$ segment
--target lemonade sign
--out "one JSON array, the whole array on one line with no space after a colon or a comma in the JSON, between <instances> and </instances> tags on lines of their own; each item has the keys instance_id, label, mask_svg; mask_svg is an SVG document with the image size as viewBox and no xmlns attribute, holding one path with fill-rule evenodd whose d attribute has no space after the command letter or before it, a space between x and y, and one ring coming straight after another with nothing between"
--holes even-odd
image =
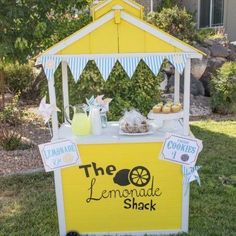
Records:
<instances>
[{"instance_id":1,"label":"lemonade sign","mask_svg":"<svg viewBox=\"0 0 236 236\"><path fill-rule=\"evenodd\" d=\"M76 231L81 234L93 234L118 233L127 232L128 235L137 232L152 232L180 232L182 227L182 201L184 201L183 188L183 177L180 165L162 161L157 159L156 156L160 151L162 143L130 143L128 144L78 145L79 150L83 164L62 169L61 175L63 198L63 211L65 218L65 232Z\"/></svg>"},{"instance_id":2,"label":"lemonade sign","mask_svg":"<svg viewBox=\"0 0 236 236\"><path fill-rule=\"evenodd\" d=\"M80 160L76 145L71 141L69 140L61 140L63 141L52 142L39 145L39 148L40 152L43 162L46 173L47 172L55 170L59 168L67 167L73 165L79 164Z\"/></svg>"}]
</instances>

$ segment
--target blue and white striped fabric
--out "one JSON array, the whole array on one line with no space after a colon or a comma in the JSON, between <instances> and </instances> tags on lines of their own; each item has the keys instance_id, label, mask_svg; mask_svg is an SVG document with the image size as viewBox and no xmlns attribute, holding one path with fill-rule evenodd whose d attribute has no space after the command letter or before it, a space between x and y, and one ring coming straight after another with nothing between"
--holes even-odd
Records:
<instances>
[{"instance_id":1,"label":"blue and white striped fabric","mask_svg":"<svg viewBox=\"0 0 236 236\"><path fill-rule=\"evenodd\" d=\"M61 58L56 56L50 55L51 56L41 57L39 61L40 61L40 65L41 63L44 69L45 74L48 80L52 79L57 68L61 61Z\"/></svg>"},{"instance_id":2,"label":"blue and white striped fabric","mask_svg":"<svg viewBox=\"0 0 236 236\"><path fill-rule=\"evenodd\" d=\"M105 58L96 58L95 61L98 68L102 76L105 81L107 80L117 60L117 59L112 57L109 57Z\"/></svg>"},{"instance_id":3,"label":"blue and white striped fabric","mask_svg":"<svg viewBox=\"0 0 236 236\"><path fill-rule=\"evenodd\" d=\"M126 72L131 79L135 71L140 60L143 59L147 66L152 70L155 75L157 75L163 62L164 58L171 62L181 75L185 67L188 56L185 54L172 54L167 56L159 55L149 55L142 57L137 56L119 57L117 58L109 56L105 56L94 58L87 56L81 57L83 56L70 55L63 56L55 55L48 55L42 56L38 59L36 64L42 64L44 68L45 73L48 79L52 78L58 66L61 61L66 61L76 82L78 80L88 61L94 59L100 72L104 79L106 81L114 66L117 60L119 61Z\"/></svg>"},{"instance_id":4,"label":"blue and white striped fabric","mask_svg":"<svg viewBox=\"0 0 236 236\"><path fill-rule=\"evenodd\" d=\"M73 76L74 80L77 81L79 80L80 76L82 73L85 67L88 62L89 59L85 57L79 57L81 58L75 57L68 57L70 58L66 58L68 59L66 60Z\"/></svg>"},{"instance_id":5,"label":"blue and white striped fabric","mask_svg":"<svg viewBox=\"0 0 236 236\"><path fill-rule=\"evenodd\" d=\"M183 54L179 55L170 55L166 56L166 59L170 61L174 66L180 74L182 74L186 64L187 59L187 55L186 54Z\"/></svg>"},{"instance_id":6,"label":"blue and white striped fabric","mask_svg":"<svg viewBox=\"0 0 236 236\"><path fill-rule=\"evenodd\" d=\"M159 71L164 59L164 57L160 56L150 56L148 57L144 57L143 59L144 61L152 71L155 74L153 75L157 75L159 72Z\"/></svg>"},{"instance_id":7,"label":"blue and white striped fabric","mask_svg":"<svg viewBox=\"0 0 236 236\"><path fill-rule=\"evenodd\" d=\"M121 64L123 68L126 72L128 74L129 78L131 78L136 69L139 62L141 58L135 57L121 57L123 58L118 58L118 60Z\"/></svg>"}]
</instances>

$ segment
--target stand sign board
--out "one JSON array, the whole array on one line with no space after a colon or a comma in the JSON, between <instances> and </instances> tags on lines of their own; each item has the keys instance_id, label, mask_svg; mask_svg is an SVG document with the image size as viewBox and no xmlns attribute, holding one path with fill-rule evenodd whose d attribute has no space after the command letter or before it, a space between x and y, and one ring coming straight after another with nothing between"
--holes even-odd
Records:
<instances>
[{"instance_id":1,"label":"stand sign board","mask_svg":"<svg viewBox=\"0 0 236 236\"><path fill-rule=\"evenodd\" d=\"M65 167L70 167L68 166L76 165L80 163L80 160L76 144L69 140L59 140L61 141L47 143L39 145L39 148L40 152L43 162L46 173L47 172L51 171Z\"/></svg>"},{"instance_id":2,"label":"stand sign board","mask_svg":"<svg viewBox=\"0 0 236 236\"><path fill-rule=\"evenodd\" d=\"M195 164L197 160L198 154L201 152L202 148L202 141L198 139L189 137L190 136L183 136L175 134L167 133L164 144L163 145L161 153L161 158L168 161L174 162L174 163L183 165L188 166L195 166Z\"/></svg>"},{"instance_id":3,"label":"stand sign board","mask_svg":"<svg viewBox=\"0 0 236 236\"><path fill-rule=\"evenodd\" d=\"M188 213L188 197L183 181L182 166L155 158L160 152L163 143L129 143L127 144L104 144L78 145L79 151L83 164L66 168L60 169L60 182L55 183L62 195L56 197L63 209L59 213L65 220L65 224L63 228L61 225L61 236L71 231L75 231L83 235L110 235L114 234L118 235L127 234L125 235L150 234L155 235L163 233L168 234L187 231Z\"/></svg>"}]
</instances>

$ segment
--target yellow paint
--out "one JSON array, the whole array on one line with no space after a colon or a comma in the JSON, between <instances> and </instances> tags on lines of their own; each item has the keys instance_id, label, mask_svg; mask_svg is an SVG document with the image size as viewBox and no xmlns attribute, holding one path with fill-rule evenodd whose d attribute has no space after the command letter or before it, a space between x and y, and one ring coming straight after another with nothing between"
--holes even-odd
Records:
<instances>
[{"instance_id":1,"label":"yellow paint","mask_svg":"<svg viewBox=\"0 0 236 236\"><path fill-rule=\"evenodd\" d=\"M59 55L74 54L84 54L107 53L141 53L164 52L162 53L171 52L181 52L181 50L156 37L133 25L119 18L119 11L117 11L117 15L114 20L111 20L102 26L98 28L86 36L65 48L58 53Z\"/></svg>"},{"instance_id":2,"label":"yellow paint","mask_svg":"<svg viewBox=\"0 0 236 236\"><path fill-rule=\"evenodd\" d=\"M122 0L112 0L111 2L108 0L104 1L91 8L91 15L93 16L93 20L95 20L101 17L112 10L112 7L115 5L119 5L124 8L123 9L123 10L132 15L138 18L142 19L143 17L143 15L144 7L134 1L128 0L131 4L135 5L137 7L134 7L131 5ZM107 2L101 9L100 7L101 5L105 3L106 2Z\"/></svg>"},{"instance_id":3,"label":"yellow paint","mask_svg":"<svg viewBox=\"0 0 236 236\"><path fill-rule=\"evenodd\" d=\"M120 14L120 10L115 10L115 23L118 24L121 22Z\"/></svg>"},{"instance_id":4,"label":"yellow paint","mask_svg":"<svg viewBox=\"0 0 236 236\"><path fill-rule=\"evenodd\" d=\"M117 26L114 21L113 19L106 23L101 27L98 28L89 34L73 43L59 52L58 55L77 54L86 54L105 53L117 53L118 51L118 47L117 40L118 36L117 31Z\"/></svg>"},{"instance_id":5,"label":"yellow paint","mask_svg":"<svg viewBox=\"0 0 236 236\"><path fill-rule=\"evenodd\" d=\"M181 50L156 37L155 37L141 29L123 20L122 21L118 28L119 30L119 45L120 53L129 53L142 52L146 53L159 52L181 52Z\"/></svg>"},{"instance_id":6,"label":"yellow paint","mask_svg":"<svg viewBox=\"0 0 236 236\"><path fill-rule=\"evenodd\" d=\"M127 22L120 18L120 13L118 12L124 11L135 17L138 17L141 21L143 12L138 4L134 3L137 8L133 7L122 0L113 0L110 2L106 0L107 4L103 7L99 9L95 6L92 11L94 15L95 13L94 19L97 19L110 11L114 11L115 13L114 19L110 20L86 35L73 42L68 46L64 48L63 44L65 40L69 40L71 36L79 35L81 31L78 31L73 34L55 45L56 46L61 45L61 50L55 53L59 55L80 54L84 54L129 53L164 53L183 52L180 49L172 45L166 41L164 41L152 35L132 24ZM202 52L196 49L172 36L158 29L154 26L147 23L148 22L143 21L146 25L150 26L155 29L169 37L194 50L195 52L203 54ZM113 5L114 6L118 4L124 8L121 10L112 10ZM83 30L90 27L90 24L82 29ZM54 47L50 47L45 53L49 50ZM102 3L97 6L101 6Z\"/></svg>"},{"instance_id":7,"label":"yellow paint","mask_svg":"<svg viewBox=\"0 0 236 236\"><path fill-rule=\"evenodd\" d=\"M105 174L96 176L92 168L89 168L89 177L85 177L85 170L78 167L72 167L61 170L65 213L66 230L76 230L81 233L92 232L108 232L158 230L177 230L181 228L182 210L182 177L181 166L160 160L158 157L162 143L137 143L135 144L114 144L92 145L79 145L78 148L84 165L96 163L97 167L101 167L105 170L108 165L114 165L116 169L111 175ZM155 205L156 210L147 210L125 209L124 199L133 197L121 198L117 197L105 198L98 200L93 200L86 202L90 195L91 182L94 177L96 181L93 188L93 198L100 196L101 192L105 190L128 190L139 191L143 188L147 191L151 186L151 181L143 187L139 187L132 184L125 186L121 186L113 182L113 179L120 170L126 169L131 170L137 166L142 166L147 168L154 179L153 189L160 188L157 192L160 196L135 197L135 202L141 202L148 203L152 200Z\"/></svg>"}]
</instances>

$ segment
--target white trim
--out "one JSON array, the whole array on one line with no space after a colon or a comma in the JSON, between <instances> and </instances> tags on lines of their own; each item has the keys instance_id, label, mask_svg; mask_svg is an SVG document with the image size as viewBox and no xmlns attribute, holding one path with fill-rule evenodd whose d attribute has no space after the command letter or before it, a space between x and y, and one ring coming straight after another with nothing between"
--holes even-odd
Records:
<instances>
[{"instance_id":1,"label":"white trim","mask_svg":"<svg viewBox=\"0 0 236 236\"><path fill-rule=\"evenodd\" d=\"M54 75L49 81L48 79L48 84L49 94L50 104L56 107L56 96L54 83L55 83L54 79ZM58 136L58 120L57 111L54 111L52 114L52 125L53 137L57 138Z\"/></svg>"},{"instance_id":2,"label":"white trim","mask_svg":"<svg viewBox=\"0 0 236 236\"><path fill-rule=\"evenodd\" d=\"M149 236L160 235L167 235L183 233L184 232L180 229L181 230L164 230L156 231L158 230L148 231L135 231L117 232L98 232L92 233L88 232L79 235L82 235L87 236L85 235L92 236L111 235L120 236L128 236L126 235L140 236L151 235Z\"/></svg>"},{"instance_id":3,"label":"white trim","mask_svg":"<svg viewBox=\"0 0 236 236\"><path fill-rule=\"evenodd\" d=\"M119 5L116 5L111 8L114 10L122 10L123 8L123 7Z\"/></svg>"},{"instance_id":4,"label":"white trim","mask_svg":"<svg viewBox=\"0 0 236 236\"><path fill-rule=\"evenodd\" d=\"M150 11L152 14L153 10L153 0L150 0Z\"/></svg>"},{"instance_id":5,"label":"white trim","mask_svg":"<svg viewBox=\"0 0 236 236\"><path fill-rule=\"evenodd\" d=\"M197 15L197 27L199 30L200 26L200 12L201 0L198 0L198 4Z\"/></svg>"},{"instance_id":6,"label":"white trim","mask_svg":"<svg viewBox=\"0 0 236 236\"><path fill-rule=\"evenodd\" d=\"M121 12L121 18L132 24L141 29L164 41L184 51L185 52L191 52L196 53L196 51L180 42L172 37L171 37L164 33L156 29L142 21L130 15L125 12Z\"/></svg>"},{"instance_id":7,"label":"white trim","mask_svg":"<svg viewBox=\"0 0 236 236\"><path fill-rule=\"evenodd\" d=\"M186 62L184 74L184 121L184 135L189 135L189 119L190 101L190 72L191 64L190 60L192 60L188 58Z\"/></svg>"},{"instance_id":8,"label":"white trim","mask_svg":"<svg viewBox=\"0 0 236 236\"><path fill-rule=\"evenodd\" d=\"M213 4L212 0L210 0L210 13L209 17L210 17L209 22L210 26L209 24L210 28L212 25L212 17L213 7L212 2Z\"/></svg>"},{"instance_id":9,"label":"white trim","mask_svg":"<svg viewBox=\"0 0 236 236\"><path fill-rule=\"evenodd\" d=\"M166 57L169 55L177 55L175 56L182 55L187 55L188 58L196 58L201 59L202 57L203 56L199 53L193 52L195 53L182 52L160 53L156 52L158 53L122 53L104 54L81 54L59 55L54 55L56 58L57 56L59 57L67 59L67 58L74 57L83 58L87 58L90 60L92 60L98 58L111 58L109 57L116 58L122 58L127 57L125 58L132 57L142 57L140 58L151 56L161 56ZM45 55L40 55L42 56L46 55L44 54Z\"/></svg>"},{"instance_id":10,"label":"white trim","mask_svg":"<svg viewBox=\"0 0 236 236\"><path fill-rule=\"evenodd\" d=\"M174 78L175 78L174 85L174 103L178 103L179 101L180 85L180 75L177 69L175 69L175 73Z\"/></svg>"},{"instance_id":11,"label":"white trim","mask_svg":"<svg viewBox=\"0 0 236 236\"><path fill-rule=\"evenodd\" d=\"M69 109L65 109L68 108L69 104L69 97L68 80L68 70L67 63L64 61L62 61L62 83L63 99L63 108L64 108L62 112L64 113L63 117L64 115L65 117L65 112L67 116L68 118L69 116ZM66 119L64 118L64 122L66 122Z\"/></svg>"},{"instance_id":12,"label":"white trim","mask_svg":"<svg viewBox=\"0 0 236 236\"><path fill-rule=\"evenodd\" d=\"M66 39L60 42L44 53L40 54L43 55L48 55L55 54L59 51L63 49L71 44L85 36L93 31L105 23L114 18L114 11L110 12L99 19L90 24L73 35L70 36Z\"/></svg>"},{"instance_id":13,"label":"white trim","mask_svg":"<svg viewBox=\"0 0 236 236\"><path fill-rule=\"evenodd\" d=\"M58 216L59 234L61 236L65 236L66 234L65 214L64 208L63 191L61 175L61 170L59 169L54 171L54 175L55 189L56 194L57 210Z\"/></svg>"},{"instance_id":14,"label":"white trim","mask_svg":"<svg viewBox=\"0 0 236 236\"><path fill-rule=\"evenodd\" d=\"M111 2L113 0L109 0L105 1L97 6L94 7L94 12L102 8ZM123 0L124 2L135 8L139 10L142 8L140 7L134 3L129 1L130 0Z\"/></svg>"},{"instance_id":15,"label":"white trim","mask_svg":"<svg viewBox=\"0 0 236 236\"><path fill-rule=\"evenodd\" d=\"M94 7L94 12L102 8L106 5L110 3L112 0L108 0L106 1L105 1L102 3Z\"/></svg>"},{"instance_id":16,"label":"white trim","mask_svg":"<svg viewBox=\"0 0 236 236\"><path fill-rule=\"evenodd\" d=\"M142 8L138 6L134 3L132 2L131 2L128 0L123 0L124 2L135 8L139 10Z\"/></svg>"},{"instance_id":17,"label":"white trim","mask_svg":"<svg viewBox=\"0 0 236 236\"><path fill-rule=\"evenodd\" d=\"M189 224L189 196L190 190L190 186L189 182L186 186L184 182L185 181L184 177L185 178L183 174L183 185L182 202L182 231L187 233L188 232Z\"/></svg>"}]
</instances>

